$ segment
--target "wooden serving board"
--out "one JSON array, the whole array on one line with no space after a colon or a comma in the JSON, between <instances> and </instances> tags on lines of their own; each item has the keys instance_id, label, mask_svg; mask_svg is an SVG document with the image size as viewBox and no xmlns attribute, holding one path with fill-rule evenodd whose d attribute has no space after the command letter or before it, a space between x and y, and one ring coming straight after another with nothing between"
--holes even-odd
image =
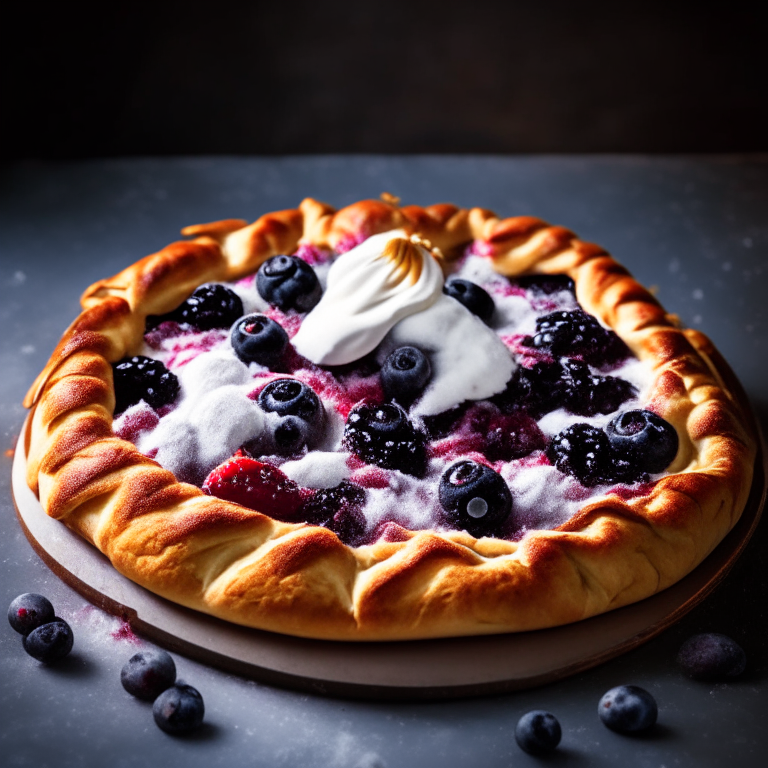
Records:
<instances>
[{"instance_id":1,"label":"wooden serving board","mask_svg":"<svg viewBox=\"0 0 768 768\"><path fill-rule=\"evenodd\" d=\"M184 608L157 596L120 575L101 553L58 521L48 517L25 481L26 460L21 439L14 456L12 486L19 521L31 544L48 566L66 583L96 605L117 616L123 616L137 633L168 649L258 681L328 695L372 699L442 699L498 693L533 687L588 669L640 645L669 627L704 599L724 577L744 549L758 522L766 499L765 447L761 438L752 490L746 509L734 529L700 566L677 584L643 601L578 623L540 631L481 637L417 641L357 643L309 640L242 627Z\"/></svg>"}]
</instances>

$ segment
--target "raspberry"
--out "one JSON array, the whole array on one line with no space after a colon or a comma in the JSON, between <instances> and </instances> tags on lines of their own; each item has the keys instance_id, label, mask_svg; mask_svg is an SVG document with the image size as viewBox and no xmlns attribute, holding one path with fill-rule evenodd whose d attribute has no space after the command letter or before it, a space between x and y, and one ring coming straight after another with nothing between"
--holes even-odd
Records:
<instances>
[{"instance_id":1,"label":"raspberry","mask_svg":"<svg viewBox=\"0 0 768 768\"><path fill-rule=\"evenodd\" d=\"M301 520L300 509L312 492L302 488L288 477L278 468L245 456L239 456L229 460L212 471L203 484L203 490L213 496L256 510L273 518L289 522L297 522Z\"/></svg>"}]
</instances>

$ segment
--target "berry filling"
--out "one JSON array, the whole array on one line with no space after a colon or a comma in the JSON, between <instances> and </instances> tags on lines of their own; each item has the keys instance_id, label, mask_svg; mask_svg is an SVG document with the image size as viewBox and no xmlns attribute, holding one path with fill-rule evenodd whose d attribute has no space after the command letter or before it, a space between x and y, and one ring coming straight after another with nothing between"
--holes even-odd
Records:
<instances>
[{"instance_id":1,"label":"berry filling","mask_svg":"<svg viewBox=\"0 0 768 768\"><path fill-rule=\"evenodd\" d=\"M469 249L429 308L412 312L393 327L375 349L344 365L318 365L298 352L292 341L321 297L334 259L366 238L349 238L332 253L307 246L265 262L256 275L229 285L204 285L172 313L148 319L143 354L114 365L117 402L114 430L182 479L200 485L208 493L286 522L325 526L350 546L406 538L410 529L464 530L473 535L519 539L527 530L558 527L592 496L609 492L626 499L650 491L652 479L674 461L679 442L673 426L641 406L649 376L619 338L578 306L570 277L537 275L512 281L494 272L480 245ZM493 371L509 370L489 394L472 397ZM497 346L478 340L491 333Z\"/></svg>"}]
</instances>

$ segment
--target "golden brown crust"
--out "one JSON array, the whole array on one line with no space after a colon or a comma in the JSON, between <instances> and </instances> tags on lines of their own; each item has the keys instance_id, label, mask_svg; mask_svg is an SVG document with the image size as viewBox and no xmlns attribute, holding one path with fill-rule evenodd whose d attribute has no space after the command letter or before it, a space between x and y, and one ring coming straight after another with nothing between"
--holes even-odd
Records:
<instances>
[{"instance_id":1,"label":"golden brown crust","mask_svg":"<svg viewBox=\"0 0 768 768\"><path fill-rule=\"evenodd\" d=\"M579 620L646 597L684 577L710 552L739 519L750 489L756 442L746 397L719 354L702 333L681 330L652 296L600 247L579 241L570 231L527 216L499 220L491 211L446 205L399 207L391 196L381 201L362 201L339 211L309 198L298 209L267 214L250 225L236 219L185 228L193 240L174 244L89 288L82 297L83 312L67 331L24 401L33 410L27 438L28 480L47 513L81 534L108 556L120 573L172 600L237 623L308 637L358 640L423 638L528 630ZM255 271L267 257L293 251L302 242L330 248L400 226L431 241L449 260L473 240L503 275L568 273L583 307L613 329L655 373L649 406L674 425L682 441L669 473L645 495L625 501L613 495L593 500L557 530L531 532L519 542L403 529L370 546L349 548L326 528L282 523L184 484L111 431L114 398L111 363L140 348L146 315L170 311L203 282L233 280Z\"/></svg>"}]
</instances>

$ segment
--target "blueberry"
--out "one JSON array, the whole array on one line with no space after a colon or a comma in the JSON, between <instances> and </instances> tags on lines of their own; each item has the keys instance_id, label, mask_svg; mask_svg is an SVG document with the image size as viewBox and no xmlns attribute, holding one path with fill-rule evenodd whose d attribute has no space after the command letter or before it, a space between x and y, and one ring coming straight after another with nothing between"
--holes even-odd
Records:
<instances>
[{"instance_id":1,"label":"blueberry","mask_svg":"<svg viewBox=\"0 0 768 768\"><path fill-rule=\"evenodd\" d=\"M242 301L235 292L223 285L214 283L202 286L195 290L193 294L172 312L159 316L147 316L146 329L151 330L162 323L168 321L188 324L199 330L209 330L217 328L229 328L244 312Z\"/></svg>"},{"instance_id":2,"label":"blueberry","mask_svg":"<svg viewBox=\"0 0 768 768\"><path fill-rule=\"evenodd\" d=\"M742 648L733 640L725 635L714 633L705 633L696 635L688 639L682 646L677 657L677 662L686 675L696 680L709 681L723 681L735 678L742 674L746 667L746 656Z\"/></svg>"},{"instance_id":3,"label":"blueberry","mask_svg":"<svg viewBox=\"0 0 768 768\"><path fill-rule=\"evenodd\" d=\"M274 445L278 456L291 456L298 453L308 442L308 428L307 423L294 416L289 416L281 419L275 428L273 433Z\"/></svg>"},{"instance_id":4,"label":"blueberry","mask_svg":"<svg viewBox=\"0 0 768 768\"><path fill-rule=\"evenodd\" d=\"M454 527L466 530L474 536L478 537L491 534L497 531L510 515L512 508L512 499L508 486L501 476L491 468L469 460L463 460L452 465L443 473L439 485L438 495L446 521Z\"/></svg>"},{"instance_id":5,"label":"blueberry","mask_svg":"<svg viewBox=\"0 0 768 768\"><path fill-rule=\"evenodd\" d=\"M113 365L113 374L116 403L114 413L118 414L142 400L155 409L170 404L176 399L180 388L177 376L168 370L161 361L138 355L133 357L124 359Z\"/></svg>"},{"instance_id":6,"label":"blueberry","mask_svg":"<svg viewBox=\"0 0 768 768\"><path fill-rule=\"evenodd\" d=\"M547 456L559 471L576 477L582 485L589 487L612 481L616 472L613 454L607 435L600 429L584 423L578 423L568 427L553 438L547 449Z\"/></svg>"},{"instance_id":7,"label":"blueberry","mask_svg":"<svg viewBox=\"0 0 768 768\"><path fill-rule=\"evenodd\" d=\"M365 461L387 469L393 469L418 477L423 475L426 469L426 437L414 427L401 407L393 403L387 404L363 404L357 406L349 413L345 427L343 441L344 446Z\"/></svg>"},{"instance_id":8,"label":"blueberry","mask_svg":"<svg viewBox=\"0 0 768 768\"><path fill-rule=\"evenodd\" d=\"M137 698L148 701L153 701L161 693L173 685L176 679L176 669L175 664L170 654L162 650L149 650L136 653L126 662L121 671L121 683L126 691Z\"/></svg>"},{"instance_id":9,"label":"blueberry","mask_svg":"<svg viewBox=\"0 0 768 768\"><path fill-rule=\"evenodd\" d=\"M387 398L396 400L404 405L410 405L422 392L431 378L431 366L427 357L419 348L404 346L393 351L384 361L381 371L381 379L383 388Z\"/></svg>"},{"instance_id":10,"label":"blueberry","mask_svg":"<svg viewBox=\"0 0 768 768\"><path fill-rule=\"evenodd\" d=\"M493 299L482 287L468 280L453 277L448 279L443 288L443 293L455 299L486 323L489 323L495 310L495 305Z\"/></svg>"},{"instance_id":11,"label":"blueberry","mask_svg":"<svg viewBox=\"0 0 768 768\"><path fill-rule=\"evenodd\" d=\"M621 455L641 472L654 473L662 472L672 463L678 451L679 439L675 428L662 418L647 410L631 410L618 415L606 426L606 433L614 450Z\"/></svg>"},{"instance_id":12,"label":"blueberry","mask_svg":"<svg viewBox=\"0 0 768 768\"><path fill-rule=\"evenodd\" d=\"M246 364L253 362L268 367L274 365L282 356L289 343L289 339L285 330L275 321L265 315L256 313L242 317L233 325L230 338L232 346L238 358Z\"/></svg>"},{"instance_id":13,"label":"blueberry","mask_svg":"<svg viewBox=\"0 0 768 768\"><path fill-rule=\"evenodd\" d=\"M8 610L8 620L12 628L17 632L23 635L27 635L36 628L54 620L55 614L53 606L44 596L34 593L25 593L15 598L11 603Z\"/></svg>"},{"instance_id":14,"label":"blueberry","mask_svg":"<svg viewBox=\"0 0 768 768\"><path fill-rule=\"evenodd\" d=\"M257 399L258 406L266 412L274 412L281 416L295 416L310 422L316 420L323 410L317 394L306 384L296 379L285 378L272 381L262 389Z\"/></svg>"},{"instance_id":15,"label":"blueberry","mask_svg":"<svg viewBox=\"0 0 768 768\"><path fill-rule=\"evenodd\" d=\"M256 288L263 299L283 310L293 309L300 312L308 312L320 301L322 290L316 274L312 267L300 258L293 256L279 255L266 260L258 271L256 278Z\"/></svg>"},{"instance_id":16,"label":"blueberry","mask_svg":"<svg viewBox=\"0 0 768 768\"><path fill-rule=\"evenodd\" d=\"M601 366L620 360L629 354L629 350L614 332L604 328L594 317L580 310L553 312L536 320L536 333L529 342L531 346L547 350L555 357L565 356L569 357L578 356L590 364Z\"/></svg>"},{"instance_id":17,"label":"blueberry","mask_svg":"<svg viewBox=\"0 0 768 768\"><path fill-rule=\"evenodd\" d=\"M274 448L279 455L287 456L295 454L305 445L311 445L320 437L325 416L325 411L316 393L307 385L295 379L286 378L270 382L260 393L257 399L257 403L261 409L268 413L274 413L281 417L273 432Z\"/></svg>"},{"instance_id":18,"label":"blueberry","mask_svg":"<svg viewBox=\"0 0 768 768\"><path fill-rule=\"evenodd\" d=\"M329 528L345 543L353 546L360 542L366 528L366 520L361 510L366 500L365 489L343 480L337 487L318 490L301 509L300 515L308 522Z\"/></svg>"},{"instance_id":19,"label":"blueberry","mask_svg":"<svg viewBox=\"0 0 768 768\"><path fill-rule=\"evenodd\" d=\"M40 626L33 630L27 635L23 637L23 646L26 652L37 660L47 664L55 662L65 657L72 650L74 637L70 626L60 618Z\"/></svg>"},{"instance_id":20,"label":"blueberry","mask_svg":"<svg viewBox=\"0 0 768 768\"><path fill-rule=\"evenodd\" d=\"M155 700L153 706L153 714L155 722L161 729L170 734L175 735L185 734L195 730L201 726L204 716L204 704L201 694L193 687L182 683L178 683L160 694Z\"/></svg>"},{"instance_id":21,"label":"blueberry","mask_svg":"<svg viewBox=\"0 0 768 768\"><path fill-rule=\"evenodd\" d=\"M533 755L542 755L554 751L560 742L562 734L560 723L555 716L548 712L541 710L534 710L523 715L518 722L515 731L515 738L518 745L526 752Z\"/></svg>"},{"instance_id":22,"label":"blueberry","mask_svg":"<svg viewBox=\"0 0 768 768\"><path fill-rule=\"evenodd\" d=\"M657 704L652 695L642 688L630 685L616 687L608 691L601 699L598 706L598 714L602 722L609 728L619 733L629 734L644 731L652 727L656 722L658 714Z\"/></svg>"}]
</instances>

